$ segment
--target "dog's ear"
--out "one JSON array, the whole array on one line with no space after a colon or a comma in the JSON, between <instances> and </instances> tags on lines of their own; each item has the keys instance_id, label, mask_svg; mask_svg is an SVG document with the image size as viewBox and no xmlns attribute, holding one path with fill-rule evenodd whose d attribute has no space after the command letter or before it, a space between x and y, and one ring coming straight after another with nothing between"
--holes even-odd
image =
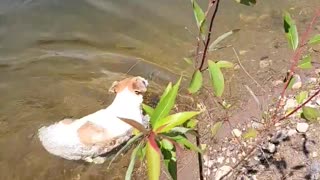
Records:
<instances>
[{"instance_id":1,"label":"dog's ear","mask_svg":"<svg viewBox=\"0 0 320 180\"><path fill-rule=\"evenodd\" d=\"M117 90L116 90L119 83L119 81L114 81L109 89L109 92L112 93L117 93Z\"/></svg>"}]
</instances>

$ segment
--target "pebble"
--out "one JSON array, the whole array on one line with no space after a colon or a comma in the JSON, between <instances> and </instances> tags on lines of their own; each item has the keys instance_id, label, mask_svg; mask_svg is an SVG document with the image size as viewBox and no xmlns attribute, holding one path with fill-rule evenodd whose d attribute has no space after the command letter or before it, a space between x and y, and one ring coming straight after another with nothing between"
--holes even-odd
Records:
<instances>
[{"instance_id":1,"label":"pebble","mask_svg":"<svg viewBox=\"0 0 320 180\"><path fill-rule=\"evenodd\" d=\"M225 166L220 167L217 171L215 175L215 179L214 177L215 180L219 180L230 171L232 170L232 167L228 166L225 165Z\"/></svg>"},{"instance_id":2,"label":"pebble","mask_svg":"<svg viewBox=\"0 0 320 180\"><path fill-rule=\"evenodd\" d=\"M318 153L317 152L313 152L312 155L313 159L314 158L318 156Z\"/></svg>"},{"instance_id":3,"label":"pebble","mask_svg":"<svg viewBox=\"0 0 320 180\"><path fill-rule=\"evenodd\" d=\"M309 84L313 84L317 83L317 78L309 78L305 81Z\"/></svg>"},{"instance_id":4,"label":"pebble","mask_svg":"<svg viewBox=\"0 0 320 180\"><path fill-rule=\"evenodd\" d=\"M274 153L276 150L276 148L275 144L271 143L268 143L268 150L270 153Z\"/></svg>"},{"instance_id":5,"label":"pebble","mask_svg":"<svg viewBox=\"0 0 320 180\"><path fill-rule=\"evenodd\" d=\"M294 108L297 104L295 99L291 99L291 97L289 100L288 98L284 107L285 112L286 111L291 108Z\"/></svg>"},{"instance_id":6,"label":"pebble","mask_svg":"<svg viewBox=\"0 0 320 180\"><path fill-rule=\"evenodd\" d=\"M261 60L259 64L260 66L260 68L265 68L271 65L272 64L272 60Z\"/></svg>"},{"instance_id":7,"label":"pebble","mask_svg":"<svg viewBox=\"0 0 320 180\"><path fill-rule=\"evenodd\" d=\"M242 131L238 129L234 129L233 128L232 133L235 137L241 137L242 133Z\"/></svg>"},{"instance_id":8,"label":"pebble","mask_svg":"<svg viewBox=\"0 0 320 180\"><path fill-rule=\"evenodd\" d=\"M303 133L307 132L309 127L310 126L306 123L297 123L297 124L296 128L298 132Z\"/></svg>"},{"instance_id":9,"label":"pebble","mask_svg":"<svg viewBox=\"0 0 320 180\"><path fill-rule=\"evenodd\" d=\"M221 156L222 157L218 157L217 160L218 163L222 164L225 158Z\"/></svg>"},{"instance_id":10,"label":"pebble","mask_svg":"<svg viewBox=\"0 0 320 180\"><path fill-rule=\"evenodd\" d=\"M297 74L296 73L293 77L295 78L295 81L292 86L292 89L300 89L302 85L301 79L299 75Z\"/></svg>"},{"instance_id":11,"label":"pebble","mask_svg":"<svg viewBox=\"0 0 320 180\"><path fill-rule=\"evenodd\" d=\"M234 67L234 70L236 70L240 69L240 67L237 63Z\"/></svg>"},{"instance_id":12,"label":"pebble","mask_svg":"<svg viewBox=\"0 0 320 180\"><path fill-rule=\"evenodd\" d=\"M236 163L236 158L232 157L234 158L231 158L231 161L234 163Z\"/></svg>"},{"instance_id":13,"label":"pebble","mask_svg":"<svg viewBox=\"0 0 320 180\"><path fill-rule=\"evenodd\" d=\"M287 134L289 135L287 136L293 136L297 133L296 129L289 129Z\"/></svg>"},{"instance_id":14,"label":"pebble","mask_svg":"<svg viewBox=\"0 0 320 180\"><path fill-rule=\"evenodd\" d=\"M277 81L273 81L272 84L273 86L277 86L284 83L283 82L282 80L275 80Z\"/></svg>"}]
</instances>

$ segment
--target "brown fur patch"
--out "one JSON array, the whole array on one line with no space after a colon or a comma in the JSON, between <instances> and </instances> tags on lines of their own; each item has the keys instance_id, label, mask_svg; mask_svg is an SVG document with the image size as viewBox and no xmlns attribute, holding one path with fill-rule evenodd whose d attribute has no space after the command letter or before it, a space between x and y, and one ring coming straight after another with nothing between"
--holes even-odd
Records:
<instances>
[{"instance_id":1,"label":"brown fur patch","mask_svg":"<svg viewBox=\"0 0 320 180\"><path fill-rule=\"evenodd\" d=\"M90 122L87 122L79 128L77 132L78 132L78 136L81 142L86 145L90 146L98 144L102 145L106 143L110 140L110 137L107 131L103 128Z\"/></svg>"},{"instance_id":2,"label":"brown fur patch","mask_svg":"<svg viewBox=\"0 0 320 180\"><path fill-rule=\"evenodd\" d=\"M143 78L139 77L134 77L132 78L127 78L119 82L115 82L113 83L111 88L110 89L111 92L119 93L120 92L126 88L127 88L132 92L136 92L134 91L141 92L145 92L147 89L146 84L144 82L145 80Z\"/></svg>"}]
</instances>

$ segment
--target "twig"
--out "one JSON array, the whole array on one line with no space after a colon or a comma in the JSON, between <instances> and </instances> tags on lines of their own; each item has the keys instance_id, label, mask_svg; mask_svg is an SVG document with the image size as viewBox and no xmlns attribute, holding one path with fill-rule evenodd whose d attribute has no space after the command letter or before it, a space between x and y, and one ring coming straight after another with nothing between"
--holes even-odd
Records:
<instances>
[{"instance_id":1,"label":"twig","mask_svg":"<svg viewBox=\"0 0 320 180\"><path fill-rule=\"evenodd\" d=\"M253 97L257 104L261 112L263 110L262 106L259 100L252 90L251 89L251 88L246 85L245 86L246 88L251 95Z\"/></svg>"},{"instance_id":2,"label":"twig","mask_svg":"<svg viewBox=\"0 0 320 180\"><path fill-rule=\"evenodd\" d=\"M137 60L137 62L131 66L125 74L128 74L139 62L140 64L140 60Z\"/></svg>"},{"instance_id":3,"label":"twig","mask_svg":"<svg viewBox=\"0 0 320 180\"><path fill-rule=\"evenodd\" d=\"M315 23L317 18L320 16L320 10L318 10L315 14L309 25L305 31L302 36L302 39L300 43L300 46L296 49L292 58L292 61L288 77L282 90L280 98L276 106L276 109L273 116L273 121L277 120L276 119L276 117L281 107L280 105L281 105L284 99L284 95L287 88L292 77L293 76L299 60L300 59L305 48L304 44L306 44L308 36L309 35L311 30Z\"/></svg>"},{"instance_id":4,"label":"twig","mask_svg":"<svg viewBox=\"0 0 320 180\"><path fill-rule=\"evenodd\" d=\"M265 92L267 91L252 77L244 67L241 62L239 57L234 47L232 48L236 57L238 61L239 65L242 69L248 76L249 78L253 80L255 84L259 87Z\"/></svg>"},{"instance_id":5,"label":"twig","mask_svg":"<svg viewBox=\"0 0 320 180\"><path fill-rule=\"evenodd\" d=\"M214 0L210 3L214 4L215 2L215 9L210 21L209 29L208 30L207 37L204 49L204 51L201 61L200 67L198 69L201 71L203 67L204 63L206 59L206 56L208 49L211 37L212 29L214 20L216 16L219 6L220 0Z\"/></svg>"}]
</instances>

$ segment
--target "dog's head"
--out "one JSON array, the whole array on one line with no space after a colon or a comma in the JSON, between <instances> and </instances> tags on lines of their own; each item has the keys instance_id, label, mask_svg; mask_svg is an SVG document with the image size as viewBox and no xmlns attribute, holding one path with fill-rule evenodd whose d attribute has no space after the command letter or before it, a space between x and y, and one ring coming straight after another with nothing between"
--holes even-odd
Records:
<instances>
[{"instance_id":1,"label":"dog's head","mask_svg":"<svg viewBox=\"0 0 320 180\"><path fill-rule=\"evenodd\" d=\"M137 95L141 95L142 93L146 92L148 84L148 81L145 79L139 76L135 77L129 78L127 78L121 81L117 81L113 82L112 86L110 87L109 92L115 93L117 94L127 89L128 91Z\"/></svg>"}]
</instances>

